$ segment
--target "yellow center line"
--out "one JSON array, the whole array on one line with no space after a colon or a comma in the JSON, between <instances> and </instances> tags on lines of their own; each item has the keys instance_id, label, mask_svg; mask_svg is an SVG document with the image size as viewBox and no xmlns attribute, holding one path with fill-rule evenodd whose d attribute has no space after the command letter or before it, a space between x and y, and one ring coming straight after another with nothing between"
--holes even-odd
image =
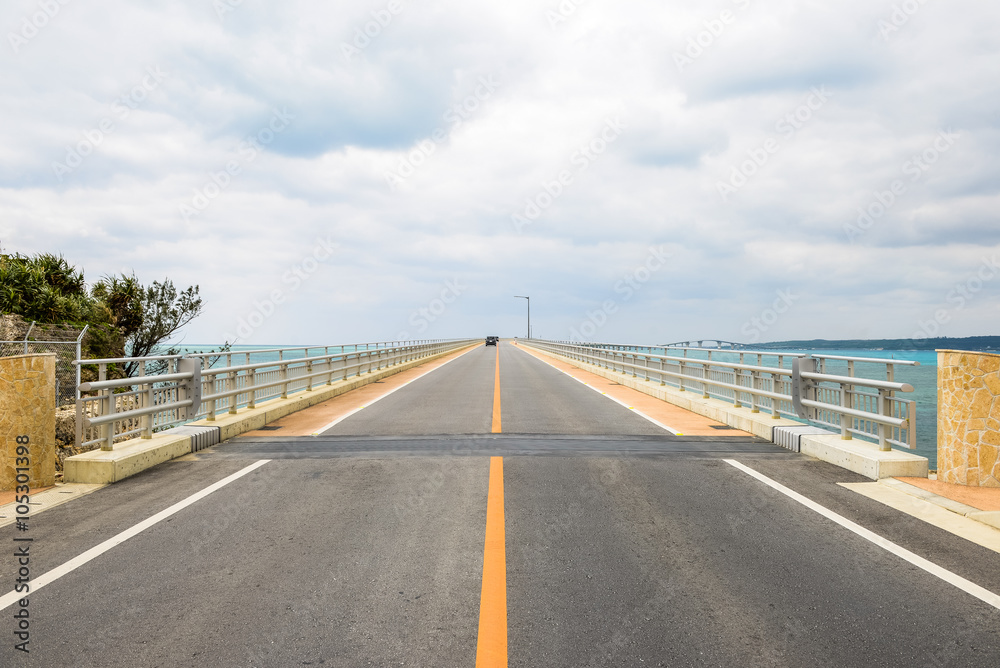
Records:
<instances>
[{"instance_id":1,"label":"yellow center line","mask_svg":"<svg viewBox=\"0 0 1000 668\"><path fill-rule=\"evenodd\" d=\"M493 406L492 423L492 433L501 433L501 409L500 386L500 366L499 343L497 349L495 371L495 380Z\"/></svg>"},{"instance_id":2,"label":"yellow center line","mask_svg":"<svg viewBox=\"0 0 1000 668\"><path fill-rule=\"evenodd\" d=\"M505 544L503 473L503 457L491 457L490 465L480 613L476 660L476 668L508 668L508 656Z\"/></svg>"}]
</instances>

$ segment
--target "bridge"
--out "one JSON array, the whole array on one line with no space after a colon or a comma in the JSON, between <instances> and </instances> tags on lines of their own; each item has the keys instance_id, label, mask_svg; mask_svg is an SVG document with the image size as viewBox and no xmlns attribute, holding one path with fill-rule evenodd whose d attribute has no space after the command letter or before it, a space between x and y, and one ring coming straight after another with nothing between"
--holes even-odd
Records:
<instances>
[{"instance_id":1,"label":"bridge","mask_svg":"<svg viewBox=\"0 0 1000 668\"><path fill-rule=\"evenodd\" d=\"M871 386L881 412L859 419L861 401L823 398L837 374L797 361L791 368L766 367L759 358L721 363L552 342L502 340L496 347L470 341L309 350L259 363L234 353L221 366L168 358L159 377L84 384L78 442L104 446L67 461L66 474L98 490L32 517L31 665L50 666L894 666L997 665L1000 655L1000 542L985 530L960 536L886 503L891 490L863 466L913 466L918 457L878 446L908 444L905 386L882 379L837 381L858 395ZM859 449L870 440L858 473L803 452L829 442ZM0 558L0 583L13 590L19 566ZM24 661L8 632L1 665ZM0 602L9 625L21 595L11 590ZM834 434L818 434L834 404L842 411ZM8 547L21 535L10 524L0 529ZM810 427L790 418L807 411ZM784 428L784 447L770 436Z\"/></svg>"}]
</instances>

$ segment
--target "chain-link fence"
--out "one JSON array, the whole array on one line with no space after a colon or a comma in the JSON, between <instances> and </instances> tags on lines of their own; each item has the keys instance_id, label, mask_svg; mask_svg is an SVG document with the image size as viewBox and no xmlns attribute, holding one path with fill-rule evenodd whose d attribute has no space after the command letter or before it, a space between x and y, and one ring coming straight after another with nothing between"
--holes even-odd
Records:
<instances>
[{"instance_id":1,"label":"chain-link fence","mask_svg":"<svg viewBox=\"0 0 1000 668\"><path fill-rule=\"evenodd\" d=\"M62 340L34 340L30 338L36 323L32 323L22 340L10 341L0 341L0 357L51 353L56 355L56 407L74 402L77 397L77 387L79 383L79 366L73 363L81 358L81 346L87 327L81 331L59 326L40 328L38 334Z\"/></svg>"}]
</instances>

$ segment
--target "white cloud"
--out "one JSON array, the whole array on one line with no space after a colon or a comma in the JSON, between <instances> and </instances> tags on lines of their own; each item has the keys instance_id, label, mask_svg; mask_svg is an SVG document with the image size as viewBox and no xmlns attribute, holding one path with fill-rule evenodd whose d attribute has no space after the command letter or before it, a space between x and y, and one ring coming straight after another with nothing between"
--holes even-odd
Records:
<instances>
[{"instance_id":1,"label":"white cloud","mask_svg":"<svg viewBox=\"0 0 1000 668\"><path fill-rule=\"evenodd\" d=\"M894 3L852 0L831 6L782 0L586 3L553 27L546 15L554 3L408 3L349 62L342 50L386 3L375 1L340 7L304 0L277 4L246 0L221 18L205 2L69 2L15 52L10 39L39 5L19 0L0 8L0 83L5 91L0 139L0 240L7 252L62 252L92 279L128 268L146 282L169 276L179 284L200 284L207 313L189 328L187 341L217 342L271 292L285 289L287 296L249 342L294 344L394 338L454 278L469 285L421 335L522 334L524 303L513 294L531 294L535 334L565 339L644 258L650 245L669 245L673 258L601 326L599 339L662 342L694 337L745 338L740 328L788 287L801 297L763 338L909 336L998 245L1000 7L984 1L929 2L884 39L878 23L891 17ZM994 333L1000 328L1000 280L987 283L941 326L951 336ZM565 169L573 180L521 234L510 219ZM896 179L906 179L906 191L858 236L844 231ZM339 250L292 290L283 276L310 256L318 237L336 240ZM572 158L616 115L627 120L624 131L580 171ZM904 166L949 128L961 138L913 182ZM61 182L53 167L107 118L114 127ZM234 160L239 169L200 212L185 219L179 210ZM772 139L779 145L725 201L717 188ZM245 141L266 129L276 108L295 117L250 159ZM151 66L168 74L123 116L114 103L141 85ZM814 86L831 92L789 135L779 122L805 105ZM679 70L675 58L707 29L711 37L690 64ZM385 175L413 157L421 163L392 191ZM487 96L475 91L484 77L497 83ZM723 10L733 15L722 31L714 22ZM454 108L474 99L457 123Z\"/></svg>"}]
</instances>

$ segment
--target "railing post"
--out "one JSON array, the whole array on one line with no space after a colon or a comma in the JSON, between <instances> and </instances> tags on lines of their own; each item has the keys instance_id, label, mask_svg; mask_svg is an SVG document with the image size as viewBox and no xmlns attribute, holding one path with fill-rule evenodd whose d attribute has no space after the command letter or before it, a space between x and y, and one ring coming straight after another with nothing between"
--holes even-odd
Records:
<instances>
[{"instance_id":1,"label":"railing post","mask_svg":"<svg viewBox=\"0 0 1000 668\"><path fill-rule=\"evenodd\" d=\"M283 359L283 351L279 351L279 379L283 381L280 399L287 399L288 395L288 366Z\"/></svg>"},{"instance_id":2,"label":"railing post","mask_svg":"<svg viewBox=\"0 0 1000 668\"><path fill-rule=\"evenodd\" d=\"M910 449L915 449L917 444L916 441L916 402L910 399L907 403L907 442L909 445Z\"/></svg>"},{"instance_id":3,"label":"railing post","mask_svg":"<svg viewBox=\"0 0 1000 668\"><path fill-rule=\"evenodd\" d=\"M141 417L140 424L142 429L141 438L148 439L152 439L152 424L153 418L152 414L146 414ZM138 396L143 397L141 405L144 407L152 406L154 401L154 390L152 384L148 384L144 394ZM141 375L145 375L143 372Z\"/></svg>"},{"instance_id":4,"label":"railing post","mask_svg":"<svg viewBox=\"0 0 1000 668\"><path fill-rule=\"evenodd\" d=\"M883 389L879 389L878 395L879 413L883 416L891 415L891 402L889 399L887 391ZM889 437L886 436L886 430L892 430L891 426L884 424L880 422L878 428L878 442L880 451L890 451L891 447L888 441Z\"/></svg>"},{"instance_id":5,"label":"railing post","mask_svg":"<svg viewBox=\"0 0 1000 668\"><path fill-rule=\"evenodd\" d=\"M742 371L737 368L733 369L734 380L733 385L739 388ZM734 408L739 408L743 406L740 400L740 389L734 389Z\"/></svg>"},{"instance_id":6,"label":"railing post","mask_svg":"<svg viewBox=\"0 0 1000 668\"><path fill-rule=\"evenodd\" d=\"M210 399L206 419L208 421L216 421L216 399ZM211 376L212 389L214 394L214 388L216 376Z\"/></svg>"},{"instance_id":7,"label":"railing post","mask_svg":"<svg viewBox=\"0 0 1000 668\"><path fill-rule=\"evenodd\" d=\"M338 359L339 370L341 371L341 380L347 380L347 357L346 352L342 351L341 355Z\"/></svg>"},{"instance_id":8,"label":"railing post","mask_svg":"<svg viewBox=\"0 0 1000 668\"><path fill-rule=\"evenodd\" d=\"M109 421L100 427L104 430L102 434L104 438L101 448L104 451L113 451L115 425L115 421ZM105 410L102 415L112 415L117 412L116 407L115 397L113 389L104 390L105 394Z\"/></svg>"},{"instance_id":9,"label":"railing post","mask_svg":"<svg viewBox=\"0 0 1000 668\"><path fill-rule=\"evenodd\" d=\"M845 414L841 413L840 417L841 427L841 436L842 440L852 440L853 436L847 424L853 425L853 418ZM842 408L848 408L852 407L853 401L852 402L853 386L849 385L845 385L841 387L841 400L840 404ZM850 363L852 367L854 363ZM853 376L853 372L849 375Z\"/></svg>"},{"instance_id":10,"label":"railing post","mask_svg":"<svg viewBox=\"0 0 1000 668\"><path fill-rule=\"evenodd\" d=\"M754 390L750 393L751 399L751 413L759 413L758 397L757 396L756 391L760 389L761 380L759 372L755 369L753 369L750 374L751 378L751 390ZM760 366L759 363L755 366Z\"/></svg>"},{"instance_id":11,"label":"railing post","mask_svg":"<svg viewBox=\"0 0 1000 668\"><path fill-rule=\"evenodd\" d=\"M306 389L307 392L312 391L312 361L308 361L306 364L306 382L307 380Z\"/></svg>"},{"instance_id":12,"label":"railing post","mask_svg":"<svg viewBox=\"0 0 1000 668\"><path fill-rule=\"evenodd\" d=\"M248 405L249 409L255 409L255 369L250 369L246 377L249 390Z\"/></svg>"},{"instance_id":13,"label":"railing post","mask_svg":"<svg viewBox=\"0 0 1000 668\"><path fill-rule=\"evenodd\" d=\"M232 392L236 391L236 372L230 371L227 375L227 391ZM237 414L238 394L232 394L228 396L229 404L229 414Z\"/></svg>"}]
</instances>

